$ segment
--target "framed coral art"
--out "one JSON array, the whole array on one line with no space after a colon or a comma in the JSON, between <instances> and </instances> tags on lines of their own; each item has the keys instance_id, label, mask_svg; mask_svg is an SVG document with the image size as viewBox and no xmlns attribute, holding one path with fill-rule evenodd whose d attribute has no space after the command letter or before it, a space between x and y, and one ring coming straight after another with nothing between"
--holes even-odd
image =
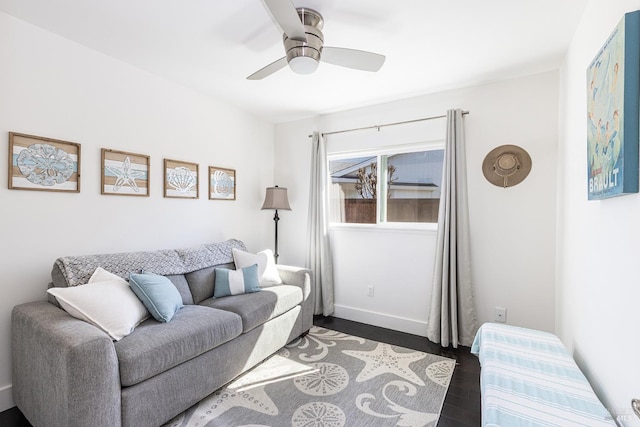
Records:
<instances>
[{"instance_id":1,"label":"framed coral art","mask_svg":"<svg viewBox=\"0 0 640 427\"><path fill-rule=\"evenodd\" d=\"M101 168L102 172L101 179L101 194L108 195L149 196L149 184L150 156L108 149L103 148L101 151L102 155L102 161Z\"/></svg>"},{"instance_id":2,"label":"framed coral art","mask_svg":"<svg viewBox=\"0 0 640 427\"><path fill-rule=\"evenodd\" d=\"M229 169L209 166L209 200L236 200L236 171L233 169Z\"/></svg>"},{"instance_id":3,"label":"framed coral art","mask_svg":"<svg viewBox=\"0 0 640 427\"><path fill-rule=\"evenodd\" d=\"M199 173L198 164L174 160L164 159L164 197L169 198L186 198L197 199L199 196L198 186L199 188Z\"/></svg>"},{"instance_id":4,"label":"framed coral art","mask_svg":"<svg viewBox=\"0 0 640 427\"><path fill-rule=\"evenodd\" d=\"M587 69L587 187L589 200L597 200L625 194L638 192L639 139L640 85L640 11L625 14Z\"/></svg>"},{"instance_id":5,"label":"framed coral art","mask_svg":"<svg viewBox=\"0 0 640 427\"><path fill-rule=\"evenodd\" d=\"M72 192L80 192L81 144L19 133L9 132L9 168L8 189Z\"/></svg>"}]
</instances>

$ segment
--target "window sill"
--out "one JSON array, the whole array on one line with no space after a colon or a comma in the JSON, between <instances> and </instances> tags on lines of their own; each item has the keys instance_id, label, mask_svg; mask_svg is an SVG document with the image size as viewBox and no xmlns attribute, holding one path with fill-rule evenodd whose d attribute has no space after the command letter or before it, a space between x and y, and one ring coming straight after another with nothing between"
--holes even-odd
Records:
<instances>
[{"instance_id":1,"label":"window sill","mask_svg":"<svg viewBox=\"0 0 640 427\"><path fill-rule=\"evenodd\" d=\"M437 231L437 223L387 223L371 224L349 223L332 223L328 226L330 231L348 230L353 231L382 232L405 232L431 234L435 234Z\"/></svg>"}]
</instances>

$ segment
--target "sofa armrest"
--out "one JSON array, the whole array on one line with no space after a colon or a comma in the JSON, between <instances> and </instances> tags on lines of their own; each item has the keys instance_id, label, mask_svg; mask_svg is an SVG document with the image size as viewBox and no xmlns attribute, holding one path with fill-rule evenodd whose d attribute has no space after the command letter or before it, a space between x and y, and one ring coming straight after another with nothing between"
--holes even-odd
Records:
<instances>
[{"instance_id":1,"label":"sofa armrest","mask_svg":"<svg viewBox=\"0 0 640 427\"><path fill-rule=\"evenodd\" d=\"M302 329L303 332L307 332L313 325L314 304L315 293L313 287L313 283L311 279L312 271L305 268L283 265L277 264L276 266L279 274L284 284L299 286L302 290L303 294L302 311L301 310L303 320Z\"/></svg>"},{"instance_id":2,"label":"sofa armrest","mask_svg":"<svg viewBox=\"0 0 640 427\"><path fill-rule=\"evenodd\" d=\"M12 310L12 320L13 397L18 407L33 426L121 426L121 393L118 362L113 343L109 336L91 324L74 318L48 302L40 301L18 305Z\"/></svg>"}]
</instances>

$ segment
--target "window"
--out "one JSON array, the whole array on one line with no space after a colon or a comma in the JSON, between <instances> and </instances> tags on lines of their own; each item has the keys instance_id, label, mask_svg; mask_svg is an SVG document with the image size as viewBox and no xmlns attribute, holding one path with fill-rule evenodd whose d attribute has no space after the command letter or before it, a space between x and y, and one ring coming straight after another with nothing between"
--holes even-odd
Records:
<instances>
[{"instance_id":1,"label":"window","mask_svg":"<svg viewBox=\"0 0 640 427\"><path fill-rule=\"evenodd\" d=\"M335 223L355 223L368 224L391 223L437 223L444 155L444 150L441 144L433 145L418 148L370 153L365 152L346 155L329 155L329 172L331 179L330 202L330 222Z\"/></svg>"}]
</instances>

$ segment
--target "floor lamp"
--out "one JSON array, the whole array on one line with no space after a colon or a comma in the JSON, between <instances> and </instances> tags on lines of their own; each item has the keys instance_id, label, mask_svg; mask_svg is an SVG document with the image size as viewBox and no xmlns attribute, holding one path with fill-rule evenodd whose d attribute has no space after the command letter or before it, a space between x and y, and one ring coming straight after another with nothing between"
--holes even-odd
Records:
<instances>
[{"instance_id":1,"label":"floor lamp","mask_svg":"<svg viewBox=\"0 0 640 427\"><path fill-rule=\"evenodd\" d=\"M266 196L261 210L270 209L274 209L275 211L274 219L275 225L275 254L274 252L275 263L277 263L279 255L278 252L278 224L279 218L278 213L278 209L285 210L291 210L288 200L287 193L287 188L279 187L277 185L274 187L268 187L266 190Z\"/></svg>"}]
</instances>

